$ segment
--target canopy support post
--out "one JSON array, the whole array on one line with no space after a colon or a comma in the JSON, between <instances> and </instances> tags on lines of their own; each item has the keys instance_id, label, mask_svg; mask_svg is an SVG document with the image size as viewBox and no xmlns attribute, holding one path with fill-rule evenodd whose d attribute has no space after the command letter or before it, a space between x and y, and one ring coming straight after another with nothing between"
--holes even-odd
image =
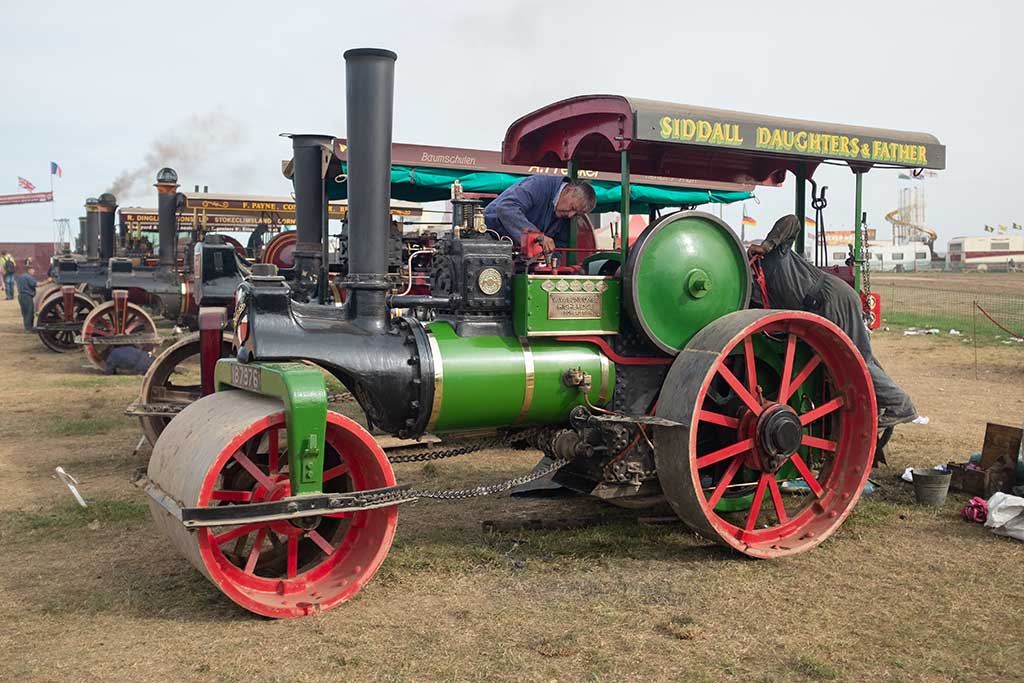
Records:
<instances>
[{"instance_id":1,"label":"canopy support post","mask_svg":"<svg viewBox=\"0 0 1024 683\"><path fill-rule=\"evenodd\" d=\"M855 208L854 231L854 288L858 295L862 292L863 249L862 247L863 233L862 216L862 187L863 172L858 170L854 170L855 178Z\"/></svg>"},{"instance_id":2,"label":"canopy support post","mask_svg":"<svg viewBox=\"0 0 1024 683\"><path fill-rule=\"evenodd\" d=\"M577 264L578 230L578 221L575 217L569 220L569 229L568 250L565 265L572 266ZM574 181L578 179L578 166L574 159L569 159L567 168L570 181Z\"/></svg>"},{"instance_id":3,"label":"canopy support post","mask_svg":"<svg viewBox=\"0 0 1024 683\"><path fill-rule=\"evenodd\" d=\"M621 193L620 216L620 236L621 244L622 262L624 265L628 257L629 245L630 196L629 151L626 149L621 150Z\"/></svg>"},{"instance_id":4,"label":"canopy support post","mask_svg":"<svg viewBox=\"0 0 1024 683\"><path fill-rule=\"evenodd\" d=\"M798 220L800 228L795 241L795 249L798 254L803 256L805 252L806 208L806 186L807 174L806 165L803 161L797 164L796 177L795 208L795 214Z\"/></svg>"}]
</instances>

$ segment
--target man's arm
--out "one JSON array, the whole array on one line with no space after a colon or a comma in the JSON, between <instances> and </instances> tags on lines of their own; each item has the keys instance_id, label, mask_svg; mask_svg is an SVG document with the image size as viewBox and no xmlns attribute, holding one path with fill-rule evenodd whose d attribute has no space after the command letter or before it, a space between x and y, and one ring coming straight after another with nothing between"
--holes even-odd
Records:
<instances>
[{"instance_id":1,"label":"man's arm","mask_svg":"<svg viewBox=\"0 0 1024 683\"><path fill-rule=\"evenodd\" d=\"M527 219L525 212L539 201L545 201L540 195L537 180L542 176L532 176L519 182L495 201L495 208L496 216L505 232L513 241L516 246L520 245L523 230L538 230L540 229Z\"/></svg>"},{"instance_id":2,"label":"man's arm","mask_svg":"<svg viewBox=\"0 0 1024 683\"><path fill-rule=\"evenodd\" d=\"M763 248L767 252L772 251L779 247L786 249L790 248L793 242L799 234L801 227L798 218L794 215L787 215L778 220L762 243Z\"/></svg>"}]
</instances>

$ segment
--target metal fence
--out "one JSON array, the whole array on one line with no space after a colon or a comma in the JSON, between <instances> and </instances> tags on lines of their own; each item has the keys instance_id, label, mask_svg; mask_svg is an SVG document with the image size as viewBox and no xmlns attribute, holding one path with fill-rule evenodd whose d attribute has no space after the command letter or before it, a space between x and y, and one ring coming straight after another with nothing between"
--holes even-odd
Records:
<instances>
[{"instance_id":1,"label":"metal fence","mask_svg":"<svg viewBox=\"0 0 1024 683\"><path fill-rule=\"evenodd\" d=\"M975 334L979 336L1003 337L1024 335L1024 294L990 293L893 282L878 283L872 288L882 296L883 322L925 328L939 328L944 335L954 328L966 335Z\"/></svg>"}]
</instances>

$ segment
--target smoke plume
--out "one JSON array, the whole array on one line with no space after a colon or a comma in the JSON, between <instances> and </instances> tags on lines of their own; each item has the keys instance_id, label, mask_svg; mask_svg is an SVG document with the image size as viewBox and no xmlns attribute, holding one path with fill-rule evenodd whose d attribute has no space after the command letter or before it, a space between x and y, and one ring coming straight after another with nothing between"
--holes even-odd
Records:
<instances>
[{"instance_id":1,"label":"smoke plume","mask_svg":"<svg viewBox=\"0 0 1024 683\"><path fill-rule=\"evenodd\" d=\"M200 173L209 174L208 163L217 159L231 147L239 144L244 137L239 122L231 117L216 113L207 113L200 115L194 114L181 124L161 134L153 143L140 166L122 172L113 182L107 191L115 195L120 201L145 195L154 181L158 170L164 167L174 168L184 183L191 179L200 180Z\"/></svg>"}]
</instances>

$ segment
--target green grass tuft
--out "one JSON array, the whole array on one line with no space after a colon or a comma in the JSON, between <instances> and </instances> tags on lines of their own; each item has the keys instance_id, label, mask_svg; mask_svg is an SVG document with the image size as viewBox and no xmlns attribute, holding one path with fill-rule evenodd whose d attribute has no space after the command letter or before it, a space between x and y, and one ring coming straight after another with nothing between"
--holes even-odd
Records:
<instances>
[{"instance_id":1,"label":"green grass tuft","mask_svg":"<svg viewBox=\"0 0 1024 683\"><path fill-rule=\"evenodd\" d=\"M135 501L111 500L97 500L91 502L87 508L83 508L71 502L45 512L14 512L0 513L0 530L7 532L34 531L44 529L72 529L86 527L97 522L101 525L140 520L148 516L149 510L147 503Z\"/></svg>"},{"instance_id":2,"label":"green grass tuft","mask_svg":"<svg viewBox=\"0 0 1024 683\"><path fill-rule=\"evenodd\" d=\"M790 666L792 670L814 681L826 681L835 680L839 674L838 670L827 662L812 656L805 655L790 660Z\"/></svg>"},{"instance_id":3,"label":"green grass tuft","mask_svg":"<svg viewBox=\"0 0 1024 683\"><path fill-rule=\"evenodd\" d=\"M89 417L87 418L59 418L50 423L46 429L47 435L56 437L73 436L83 436L101 434L109 432L123 424L123 419L119 417Z\"/></svg>"}]
</instances>

